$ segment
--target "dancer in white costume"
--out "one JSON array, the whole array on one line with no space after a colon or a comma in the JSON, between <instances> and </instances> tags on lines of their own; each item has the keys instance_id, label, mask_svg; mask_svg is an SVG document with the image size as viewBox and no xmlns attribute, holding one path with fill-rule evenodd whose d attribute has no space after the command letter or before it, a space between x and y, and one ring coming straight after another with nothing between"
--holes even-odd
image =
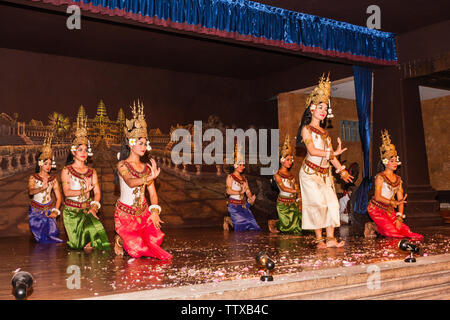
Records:
<instances>
[{"instance_id":1,"label":"dancer in white costume","mask_svg":"<svg viewBox=\"0 0 450 320\"><path fill-rule=\"evenodd\" d=\"M328 76L326 80L323 75L318 86L313 91L309 97L306 104L306 110L303 116L300 130L302 140L307 148L307 154L300 170L299 177L302 200L302 229L307 230L314 230L316 235L317 248L338 247L342 247L345 243L344 241L338 242L334 236L334 228L340 226L339 205L335 190L330 163L334 166L344 181L349 182L354 178L344 168L336 157L348 149L346 148L342 149L341 144L341 140L337 138L338 146L334 151L328 132L320 126L321 122L327 117L333 117L331 109L329 105L330 91L330 81ZM322 231L324 227L326 230L326 239L323 238Z\"/></svg>"}]
</instances>

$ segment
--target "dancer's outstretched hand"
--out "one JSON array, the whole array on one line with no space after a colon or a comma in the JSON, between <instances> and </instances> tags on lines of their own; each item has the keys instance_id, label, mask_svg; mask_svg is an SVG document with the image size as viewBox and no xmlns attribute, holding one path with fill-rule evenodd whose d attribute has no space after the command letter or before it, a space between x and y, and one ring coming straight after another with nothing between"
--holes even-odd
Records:
<instances>
[{"instance_id":1,"label":"dancer's outstretched hand","mask_svg":"<svg viewBox=\"0 0 450 320\"><path fill-rule=\"evenodd\" d=\"M153 159L151 159L149 165L151 170L151 174L149 176L149 180L153 180L157 178L159 176L160 172L160 168L158 168L155 160Z\"/></svg>"},{"instance_id":2,"label":"dancer's outstretched hand","mask_svg":"<svg viewBox=\"0 0 450 320\"><path fill-rule=\"evenodd\" d=\"M92 184L91 183L90 179L86 177L84 179L86 187L86 190L84 191L89 192L94 189L94 185Z\"/></svg>"},{"instance_id":3,"label":"dancer's outstretched hand","mask_svg":"<svg viewBox=\"0 0 450 320\"><path fill-rule=\"evenodd\" d=\"M256 197L256 195L252 195L249 199L248 197L248 203L250 203L250 205L253 205L255 201Z\"/></svg>"},{"instance_id":4,"label":"dancer's outstretched hand","mask_svg":"<svg viewBox=\"0 0 450 320\"><path fill-rule=\"evenodd\" d=\"M95 209L92 208L87 212L90 213L98 220L100 220L99 217L98 217L96 212Z\"/></svg>"},{"instance_id":5,"label":"dancer's outstretched hand","mask_svg":"<svg viewBox=\"0 0 450 320\"><path fill-rule=\"evenodd\" d=\"M344 181L348 183L352 182L354 178L353 176L349 175L347 177L343 178Z\"/></svg>"},{"instance_id":6,"label":"dancer's outstretched hand","mask_svg":"<svg viewBox=\"0 0 450 320\"><path fill-rule=\"evenodd\" d=\"M403 198L398 200L399 201L394 202L396 203L396 206L407 203L406 198L407 198L407 194L405 194Z\"/></svg>"},{"instance_id":7,"label":"dancer's outstretched hand","mask_svg":"<svg viewBox=\"0 0 450 320\"><path fill-rule=\"evenodd\" d=\"M147 223L151 220L156 229L160 229L161 227L161 223L165 223L160 219L159 214L153 213L152 213L147 221Z\"/></svg>"},{"instance_id":8,"label":"dancer's outstretched hand","mask_svg":"<svg viewBox=\"0 0 450 320\"><path fill-rule=\"evenodd\" d=\"M342 143L340 138L338 137L337 139L338 145L337 149L334 151L334 155L337 156L341 154L347 150L347 148L342 149Z\"/></svg>"}]
</instances>

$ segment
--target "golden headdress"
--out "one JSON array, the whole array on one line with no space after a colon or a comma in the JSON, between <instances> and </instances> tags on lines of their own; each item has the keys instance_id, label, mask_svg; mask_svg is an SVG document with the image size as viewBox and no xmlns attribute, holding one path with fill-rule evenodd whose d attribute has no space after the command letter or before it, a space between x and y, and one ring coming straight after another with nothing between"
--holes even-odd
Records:
<instances>
[{"instance_id":1,"label":"golden headdress","mask_svg":"<svg viewBox=\"0 0 450 320\"><path fill-rule=\"evenodd\" d=\"M380 155L383 162L383 163L387 161L391 158L393 157L397 157L397 161L399 160L397 154L395 147L396 146L392 144L391 141L389 134L387 130L385 130L381 132L382 142L382 144L380 148Z\"/></svg>"},{"instance_id":2,"label":"golden headdress","mask_svg":"<svg viewBox=\"0 0 450 320\"><path fill-rule=\"evenodd\" d=\"M328 104L328 113L327 117L330 118L335 117L332 113L330 98L331 96L331 82L329 76L329 72L325 80L324 73L319 80L318 86L314 88L309 96L306 101L306 108L310 107L311 111L315 109L317 105L323 102Z\"/></svg>"},{"instance_id":3,"label":"golden headdress","mask_svg":"<svg viewBox=\"0 0 450 320\"><path fill-rule=\"evenodd\" d=\"M45 139L42 147L41 148L41 153L39 157L39 160L43 160L44 161L47 159L52 159L53 157L53 151L51 147L51 140L52 142L53 133L50 133Z\"/></svg>"},{"instance_id":4,"label":"golden headdress","mask_svg":"<svg viewBox=\"0 0 450 320\"><path fill-rule=\"evenodd\" d=\"M87 116L84 117L80 116L78 117L77 118L77 128L75 132L75 137L73 141L72 145L76 147L79 145L83 144L88 145L89 141L87 135Z\"/></svg>"},{"instance_id":5,"label":"golden headdress","mask_svg":"<svg viewBox=\"0 0 450 320\"><path fill-rule=\"evenodd\" d=\"M237 143L236 142L235 149L235 154L234 163L234 167L237 167L238 164L245 164L245 156L242 150L242 145Z\"/></svg>"},{"instance_id":6,"label":"golden headdress","mask_svg":"<svg viewBox=\"0 0 450 320\"><path fill-rule=\"evenodd\" d=\"M137 108L134 102L132 107L130 107L134 118L130 120L126 119L126 123L125 134L128 139L134 139L138 140L138 139L143 137L147 138L148 134L147 133L147 126L144 115L143 111L144 107L138 100Z\"/></svg>"},{"instance_id":7,"label":"golden headdress","mask_svg":"<svg viewBox=\"0 0 450 320\"><path fill-rule=\"evenodd\" d=\"M93 155L88 137L87 124L87 116L78 115L77 120L77 128L75 132L75 137L72 143L71 151L75 151L78 146L82 144L86 145L88 148L88 156L92 156Z\"/></svg>"},{"instance_id":8,"label":"golden headdress","mask_svg":"<svg viewBox=\"0 0 450 320\"><path fill-rule=\"evenodd\" d=\"M286 134L284 144L281 146L280 151L280 155L281 159L283 159L287 157L289 155L293 155L293 150L290 144L290 138L288 134Z\"/></svg>"}]
</instances>

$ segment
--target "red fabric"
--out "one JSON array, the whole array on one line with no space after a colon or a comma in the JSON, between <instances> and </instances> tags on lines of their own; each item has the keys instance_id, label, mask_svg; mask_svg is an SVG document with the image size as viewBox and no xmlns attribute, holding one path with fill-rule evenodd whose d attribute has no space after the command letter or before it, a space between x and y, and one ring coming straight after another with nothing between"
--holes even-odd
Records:
<instances>
[{"instance_id":1,"label":"red fabric","mask_svg":"<svg viewBox=\"0 0 450 320\"><path fill-rule=\"evenodd\" d=\"M141 215L137 216L125 213L116 206L114 219L115 221L115 229L116 231L122 239L124 248L128 254L134 258L139 258L143 256L156 258L162 260L172 259L172 255L164 250L160 246L165 235L161 230L157 230L150 219L149 221L150 213L147 209ZM121 203L121 205L125 206L132 210L132 208Z\"/></svg>"},{"instance_id":2,"label":"red fabric","mask_svg":"<svg viewBox=\"0 0 450 320\"><path fill-rule=\"evenodd\" d=\"M395 223L396 217L396 212L392 209L386 211L378 207L371 203L369 203L368 208L368 212L370 216L377 226L377 231L382 235L386 237L392 237L399 238L408 237L417 240L422 240L423 236L417 233L411 232L409 227L402 222L400 229L397 228Z\"/></svg>"}]
</instances>

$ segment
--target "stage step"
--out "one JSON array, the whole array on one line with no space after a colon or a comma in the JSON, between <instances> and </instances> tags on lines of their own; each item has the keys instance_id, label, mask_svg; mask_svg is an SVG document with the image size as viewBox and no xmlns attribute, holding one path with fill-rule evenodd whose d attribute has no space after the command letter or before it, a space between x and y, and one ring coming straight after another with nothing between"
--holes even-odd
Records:
<instances>
[{"instance_id":1,"label":"stage step","mask_svg":"<svg viewBox=\"0 0 450 320\"><path fill-rule=\"evenodd\" d=\"M173 288L150 290L97 297L96 299L163 299L218 300L285 299L289 300L300 299L306 299L310 300L321 299L333 300L338 299L448 299L450 295L450 254L432 256L418 257L416 263L406 263L402 260L383 262L375 264L300 272L296 274L275 275L273 282L262 282L257 278L203 284ZM377 269L380 273L373 273L373 269Z\"/></svg>"},{"instance_id":2,"label":"stage step","mask_svg":"<svg viewBox=\"0 0 450 320\"><path fill-rule=\"evenodd\" d=\"M370 297L371 300L424 300L450 300L450 283L446 283L444 284L436 285L422 288L409 290L398 293L399 292L377 296Z\"/></svg>"}]
</instances>

